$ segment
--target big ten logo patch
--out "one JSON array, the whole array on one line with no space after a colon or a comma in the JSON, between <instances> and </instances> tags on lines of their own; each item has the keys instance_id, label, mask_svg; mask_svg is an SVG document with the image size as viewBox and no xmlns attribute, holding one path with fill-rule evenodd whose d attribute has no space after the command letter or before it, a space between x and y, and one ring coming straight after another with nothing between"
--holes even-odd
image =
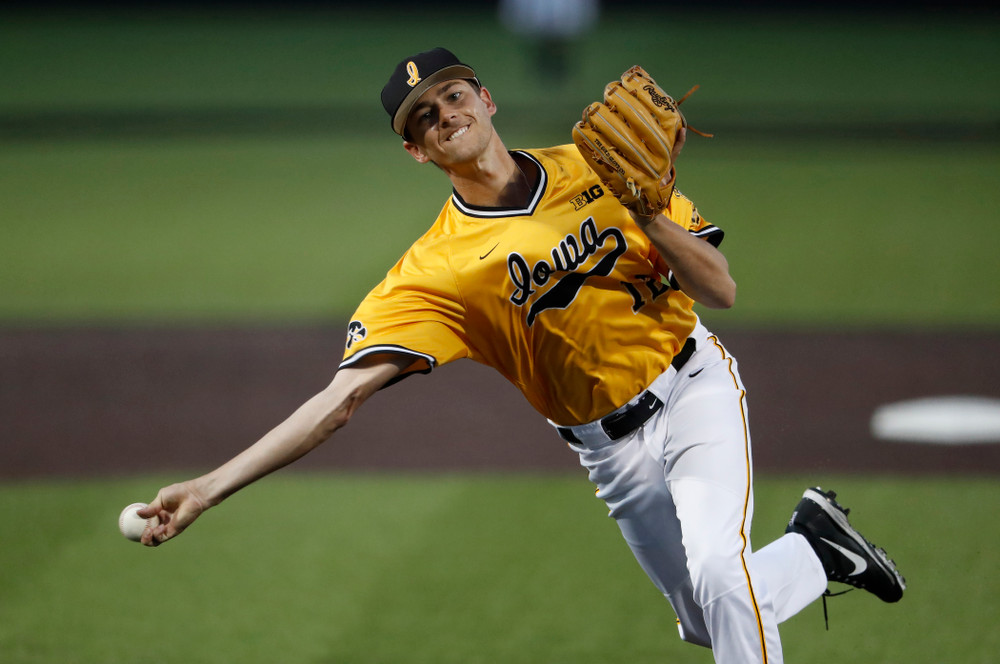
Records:
<instances>
[{"instance_id":1,"label":"big ten logo patch","mask_svg":"<svg viewBox=\"0 0 1000 664\"><path fill-rule=\"evenodd\" d=\"M570 199L575 211L578 211L587 205L593 202L604 195L604 189L599 185L595 185Z\"/></svg>"}]
</instances>

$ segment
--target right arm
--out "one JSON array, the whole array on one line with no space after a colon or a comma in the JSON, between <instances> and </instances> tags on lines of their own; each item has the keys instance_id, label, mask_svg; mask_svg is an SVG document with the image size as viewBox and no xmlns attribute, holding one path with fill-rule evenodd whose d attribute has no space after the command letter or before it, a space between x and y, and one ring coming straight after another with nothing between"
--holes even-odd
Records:
<instances>
[{"instance_id":1,"label":"right arm","mask_svg":"<svg viewBox=\"0 0 1000 664\"><path fill-rule=\"evenodd\" d=\"M158 516L160 524L153 528L147 528L140 539L146 546L156 546L178 535L206 510L217 505L238 490L302 457L325 441L346 423L363 402L412 363L412 359L394 355L382 355L338 371L330 385L301 406L287 419L254 444L218 468L200 477L161 489L153 502L137 513L143 517Z\"/></svg>"}]
</instances>

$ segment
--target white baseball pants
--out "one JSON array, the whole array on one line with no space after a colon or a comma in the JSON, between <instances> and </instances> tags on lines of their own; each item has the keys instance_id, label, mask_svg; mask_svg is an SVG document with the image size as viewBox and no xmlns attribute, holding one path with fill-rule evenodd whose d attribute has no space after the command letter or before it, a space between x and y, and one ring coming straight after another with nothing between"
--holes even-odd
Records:
<instances>
[{"instance_id":1,"label":"white baseball pants","mask_svg":"<svg viewBox=\"0 0 1000 664\"><path fill-rule=\"evenodd\" d=\"M596 422L571 428L579 443L569 443L587 469L641 567L674 608L681 639L712 648L716 662L728 664L782 663L778 625L820 596L828 584L820 562L803 536L789 533L754 553L749 540L753 510L751 449L745 393L735 359L700 323L694 334L698 349L678 373L672 366L648 388L665 404L639 430L612 442Z\"/></svg>"}]
</instances>

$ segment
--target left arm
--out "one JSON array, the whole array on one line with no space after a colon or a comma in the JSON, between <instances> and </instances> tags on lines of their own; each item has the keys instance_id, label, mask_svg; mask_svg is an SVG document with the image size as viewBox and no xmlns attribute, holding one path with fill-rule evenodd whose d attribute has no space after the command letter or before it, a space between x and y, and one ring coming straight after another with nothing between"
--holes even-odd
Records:
<instances>
[{"instance_id":1,"label":"left arm","mask_svg":"<svg viewBox=\"0 0 1000 664\"><path fill-rule=\"evenodd\" d=\"M629 209L630 216L651 241L664 260L670 267L683 292L700 304L713 309L728 309L734 305L737 285L729 273L728 261L718 249L706 241L695 237L662 213L649 217L644 217ZM686 129L682 128L678 133L671 152L671 164L675 164L686 141Z\"/></svg>"},{"instance_id":2,"label":"left arm","mask_svg":"<svg viewBox=\"0 0 1000 664\"><path fill-rule=\"evenodd\" d=\"M728 261L722 253L708 242L693 236L662 213L650 218L643 217L630 211L635 222L651 241L663 259L671 268L684 293L704 306L715 309L729 309L735 302L736 284L729 272Z\"/></svg>"},{"instance_id":3,"label":"left arm","mask_svg":"<svg viewBox=\"0 0 1000 664\"><path fill-rule=\"evenodd\" d=\"M640 67L628 70L621 80L606 87L604 96L611 106L598 103L588 106L581 121L574 126L573 138L582 156L607 189L619 200L670 267L677 282L688 296L707 307L720 309L731 307L735 300L736 285L729 273L728 262L717 248L693 235L657 210L668 209L675 176L674 166L686 140L686 125L675 104L664 105L661 100L668 97Z\"/></svg>"}]
</instances>

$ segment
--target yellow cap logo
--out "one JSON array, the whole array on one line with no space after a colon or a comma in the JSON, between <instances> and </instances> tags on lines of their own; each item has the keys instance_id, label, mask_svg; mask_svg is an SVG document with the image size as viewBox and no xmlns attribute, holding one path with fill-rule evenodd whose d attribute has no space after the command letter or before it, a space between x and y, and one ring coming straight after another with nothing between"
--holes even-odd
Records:
<instances>
[{"instance_id":1,"label":"yellow cap logo","mask_svg":"<svg viewBox=\"0 0 1000 664\"><path fill-rule=\"evenodd\" d=\"M410 87L413 87L422 79L420 78L416 63L413 61L409 61L406 66L406 70L410 77L407 83Z\"/></svg>"}]
</instances>

